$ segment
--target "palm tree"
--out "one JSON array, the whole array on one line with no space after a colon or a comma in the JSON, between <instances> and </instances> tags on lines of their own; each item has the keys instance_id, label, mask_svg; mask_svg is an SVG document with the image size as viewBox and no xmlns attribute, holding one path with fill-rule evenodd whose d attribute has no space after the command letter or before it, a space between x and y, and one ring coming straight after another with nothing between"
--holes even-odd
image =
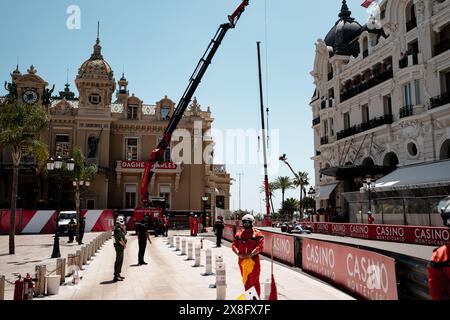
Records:
<instances>
[{"instance_id":1,"label":"palm tree","mask_svg":"<svg viewBox=\"0 0 450 320\"><path fill-rule=\"evenodd\" d=\"M278 189L276 183L274 182L269 182L268 187L269 185L269 199L271 204L272 210L272 216L275 212L274 211L272 199L274 196L275 198L274 191ZM264 181L262 185L260 188L260 193L266 194L265 193L265 184Z\"/></svg>"},{"instance_id":2,"label":"palm tree","mask_svg":"<svg viewBox=\"0 0 450 320\"><path fill-rule=\"evenodd\" d=\"M11 148L11 153L13 165L13 173L11 207L9 239L9 254L15 254L15 215L17 203L19 166L23 154L34 155L38 164L37 173L44 166L48 157L48 146L39 138L39 132L47 127L49 121L47 113L43 107L35 105L28 105L11 102L0 106L0 125L1 129L0 136L0 149Z\"/></svg>"},{"instance_id":3,"label":"palm tree","mask_svg":"<svg viewBox=\"0 0 450 320\"><path fill-rule=\"evenodd\" d=\"M275 187L276 189L280 189L282 193L282 211L283 215L285 214L284 205L284 201L285 191L293 188L293 186L292 182L289 177L278 177L275 181Z\"/></svg>"},{"instance_id":4,"label":"palm tree","mask_svg":"<svg viewBox=\"0 0 450 320\"><path fill-rule=\"evenodd\" d=\"M296 176L296 177L293 182L294 186L300 188L300 202L299 200L300 206L300 213L301 219L303 216L303 196L306 197L306 189L308 185L309 187L309 179L308 174L309 173L300 171Z\"/></svg>"},{"instance_id":5,"label":"palm tree","mask_svg":"<svg viewBox=\"0 0 450 320\"><path fill-rule=\"evenodd\" d=\"M288 217L293 217L295 211L297 211L299 207L299 201L293 198L289 198L285 200L283 204L284 204L284 209Z\"/></svg>"}]
</instances>

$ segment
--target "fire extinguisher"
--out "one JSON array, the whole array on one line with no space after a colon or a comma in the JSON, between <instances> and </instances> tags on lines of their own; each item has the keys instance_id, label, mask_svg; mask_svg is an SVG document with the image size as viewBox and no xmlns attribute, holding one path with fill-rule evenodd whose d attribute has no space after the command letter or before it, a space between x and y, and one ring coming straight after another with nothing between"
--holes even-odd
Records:
<instances>
[{"instance_id":1,"label":"fire extinguisher","mask_svg":"<svg viewBox=\"0 0 450 320\"><path fill-rule=\"evenodd\" d=\"M24 282L21 277L21 275L18 275L18 279L15 281L14 288L14 300L16 300L20 301L24 300Z\"/></svg>"},{"instance_id":2,"label":"fire extinguisher","mask_svg":"<svg viewBox=\"0 0 450 320\"><path fill-rule=\"evenodd\" d=\"M34 294L34 284L32 279L29 273L27 273L27 275L24 280L24 300L33 300Z\"/></svg>"}]
</instances>

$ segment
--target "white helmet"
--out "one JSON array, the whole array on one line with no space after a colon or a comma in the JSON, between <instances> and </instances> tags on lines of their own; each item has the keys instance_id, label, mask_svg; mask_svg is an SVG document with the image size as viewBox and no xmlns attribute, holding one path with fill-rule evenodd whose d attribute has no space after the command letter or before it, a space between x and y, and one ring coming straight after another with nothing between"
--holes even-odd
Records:
<instances>
[{"instance_id":1,"label":"white helmet","mask_svg":"<svg viewBox=\"0 0 450 320\"><path fill-rule=\"evenodd\" d=\"M123 224L124 224L124 220L123 216L119 216L117 220L118 223Z\"/></svg>"},{"instance_id":2,"label":"white helmet","mask_svg":"<svg viewBox=\"0 0 450 320\"><path fill-rule=\"evenodd\" d=\"M249 221L253 223L255 220L255 218L250 214L246 214L242 219L243 223L245 221Z\"/></svg>"}]
</instances>

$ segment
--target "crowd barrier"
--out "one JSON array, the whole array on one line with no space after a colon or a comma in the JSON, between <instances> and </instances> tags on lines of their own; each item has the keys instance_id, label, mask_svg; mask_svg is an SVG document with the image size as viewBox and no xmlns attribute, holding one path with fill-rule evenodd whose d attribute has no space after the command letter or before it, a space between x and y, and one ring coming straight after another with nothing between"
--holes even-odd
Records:
<instances>
[{"instance_id":1,"label":"crowd barrier","mask_svg":"<svg viewBox=\"0 0 450 320\"><path fill-rule=\"evenodd\" d=\"M56 210L16 210L15 225L15 234L53 234L56 230ZM114 226L114 214L113 210L82 210L81 215L86 218L85 232L99 232L111 230ZM8 234L10 225L10 209L3 209L0 213L0 234Z\"/></svg>"},{"instance_id":2,"label":"crowd barrier","mask_svg":"<svg viewBox=\"0 0 450 320\"><path fill-rule=\"evenodd\" d=\"M267 231L263 227L260 231L264 234L265 242L263 254L269 257L271 256L271 247L273 238L273 253L274 259L283 263L300 268L305 272L312 274L356 297L369 300L429 300L427 276L427 261L397 253L354 244L343 244L331 241L315 240L299 236L278 232ZM233 224L225 224L223 238L233 242L235 233L241 228Z\"/></svg>"}]
</instances>

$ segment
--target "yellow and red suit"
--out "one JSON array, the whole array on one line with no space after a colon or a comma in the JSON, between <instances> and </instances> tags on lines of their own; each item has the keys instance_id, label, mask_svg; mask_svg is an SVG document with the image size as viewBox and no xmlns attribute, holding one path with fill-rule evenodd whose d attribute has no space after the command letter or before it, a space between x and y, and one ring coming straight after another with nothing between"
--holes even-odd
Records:
<instances>
[{"instance_id":1,"label":"yellow and red suit","mask_svg":"<svg viewBox=\"0 0 450 320\"><path fill-rule=\"evenodd\" d=\"M198 226L199 222L197 217L194 217L193 220L193 235L196 236L197 236L198 232Z\"/></svg>"},{"instance_id":2,"label":"yellow and red suit","mask_svg":"<svg viewBox=\"0 0 450 320\"><path fill-rule=\"evenodd\" d=\"M428 275L429 289L430 295L433 300L450 300L450 243L435 250L432 256L431 262L428 268Z\"/></svg>"},{"instance_id":3,"label":"yellow and red suit","mask_svg":"<svg viewBox=\"0 0 450 320\"><path fill-rule=\"evenodd\" d=\"M264 243L264 237L261 232L252 228L253 229L244 229L237 232L232 246L233 251L242 254L252 255L253 256L246 259L239 257L238 261L244 285L246 291L254 286L259 296L260 294L260 259L259 254L263 251Z\"/></svg>"}]
</instances>

